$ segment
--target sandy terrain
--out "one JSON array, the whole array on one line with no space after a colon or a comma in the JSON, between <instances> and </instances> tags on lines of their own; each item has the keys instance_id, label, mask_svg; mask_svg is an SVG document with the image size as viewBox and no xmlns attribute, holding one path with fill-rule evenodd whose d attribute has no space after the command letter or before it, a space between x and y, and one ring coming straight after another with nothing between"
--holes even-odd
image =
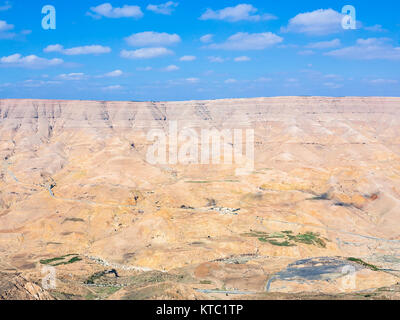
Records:
<instances>
[{"instance_id":1,"label":"sandy terrain","mask_svg":"<svg viewBox=\"0 0 400 320\"><path fill-rule=\"evenodd\" d=\"M0 299L155 299L218 299L367 298L397 298L400 267L400 98L358 98L280 97L251 99L173 102L109 102L30 100L0 100ZM179 129L254 130L254 169L238 175L238 164L149 163L147 153L152 142L145 137L151 129L160 129L169 137L170 121L176 121ZM56 270L56 287L43 290L41 269L53 265ZM17 282L20 290L10 289Z\"/></svg>"}]
</instances>

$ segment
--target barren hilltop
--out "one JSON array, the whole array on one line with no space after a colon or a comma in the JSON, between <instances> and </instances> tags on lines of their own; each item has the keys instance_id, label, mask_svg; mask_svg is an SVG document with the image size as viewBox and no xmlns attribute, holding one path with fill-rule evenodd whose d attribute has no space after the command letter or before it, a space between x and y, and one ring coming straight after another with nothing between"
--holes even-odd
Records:
<instances>
[{"instance_id":1,"label":"barren hilltop","mask_svg":"<svg viewBox=\"0 0 400 320\"><path fill-rule=\"evenodd\" d=\"M41 299L188 299L239 298L264 299L309 297L350 298L374 297L399 298L400 236L400 98L364 97L335 98L321 97L279 97L268 98L173 102L124 102L25 100L0 100L0 299L22 298ZM228 134L241 133L243 154L253 147L253 158L246 154L244 164L222 161L202 162L201 133L206 129ZM187 161L172 160L170 150L191 150L179 136L171 140L171 126L175 124L178 133L188 129L197 134L198 159ZM148 159L149 149L154 146L148 135L152 131L165 133L167 145L166 163L153 163ZM56 286L46 287L42 279L53 266L56 272ZM247 130L253 130L254 141L249 146ZM227 155L220 151L219 158Z\"/></svg>"}]
</instances>

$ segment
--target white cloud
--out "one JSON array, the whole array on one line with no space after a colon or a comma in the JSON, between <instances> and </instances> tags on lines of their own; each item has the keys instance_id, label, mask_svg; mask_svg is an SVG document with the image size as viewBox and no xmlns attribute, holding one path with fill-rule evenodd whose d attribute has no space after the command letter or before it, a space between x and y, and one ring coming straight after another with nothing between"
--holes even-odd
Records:
<instances>
[{"instance_id":1,"label":"white cloud","mask_svg":"<svg viewBox=\"0 0 400 320\"><path fill-rule=\"evenodd\" d=\"M184 62L192 61L196 60L196 56L186 55L188 56L182 56L180 59L180 61L186 61Z\"/></svg>"},{"instance_id":2,"label":"white cloud","mask_svg":"<svg viewBox=\"0 0 400 320\"><path fill-rule=\"evenodd\" d=\"M270 32L248 34L250 33L239 32L229 37L224 43L216 44L212 44L207 47L213 49L236 50L262 50L266 48L282 42L283 38L274 34Z\"/></svg>"},{"instance_id":3,"label":"white cloud","mask_svg":"<svg viewBox=\"0 0 400 320\"><path fill-rule=\"evenodd\" d=\"M358 39L354 46L347 47L329 52L324 55L342 58L363 60L400 60L400 47L395 47L389 43L390 39L384 38L371 38L367 39Z\"/></svg>"},{"instance_id":4,"label":"white cloud","mask_svg":"<svg viewBox=\"0 0 400 320\"><path fill-rule=\"evenodd\" d=\"M85 74L83 73L70 73L68 74L60 74L58 77L59 79L64 80L72 80L77 81L82 80L87 78Z\"/></svg>"},{"instance_id":5,"label":"white cloud","mask_svg":"<svg viewBox=\"0 0 400 320\"><path fill-rule=\"evenodd\" d=\"M139 18L143 17L143 13L140 7L136 6L124 5L123 7L119 7L113 8L110 3L105 3L95 7L91 7L89 12L87 14L95 18L107 17L108 18Z\"/></svg>"},{"instance_id":6,"label":"white cloud","mask_svg":"<svg viewBox=\"0 0 400 320\"><path fill-rule=\"evenodd\" d=\"M312 12L300 13L290 20L288 25L286 28L282 28L282 32L287 32L302 33L310 35L323 35L337 33L343 30L342 25L342 21L343 15L340 13L332 9L320 9Z\"/></svg>"},{"instance_id":7,"label":"white cloud","mask_svg":"<svg viewBox=\"0 0 400 320\"><path fill-rule=\"evenodd\" d=\"M9 56L5 56L0 59L0 65L5 66L15 67L36 68L43 68L62 65L64 61L61 59L47 59L39 57L35 55L23 56L18 53Z\"/></svg>"},{"instance_id":8,"label":"white cloud","mask_svg":"<svg viewBox=\"0 0 400 320\"><path fill-rule=\"evenodd\" d=\"M381 26L383 25L377 24L376 25L367 27L364 27L365 30L373 32L384 32L388 31Z\"/></svg>"},{"instance_id":9,"label":"white cloud","mask_svg":"<svg viewBox=\"0 0 400 320\"><path fill-rule=\"evenodd\" d=\"M0 20L0 32L8 31L14 29L14 25L10 24L9 24L5 21L4 20Z\"/></svg>"},{"instance_id":10,"label":"white cloud","mask_svg":"<svg viewBox=\"0 0 400 320\"><path fill-rule=\"evenodd\" d=\"M246 56L239 56L241 57L237 57L233 60L236 62L244 62L249 61L252 59Z\"/></svg>"},{"instance_id":11,"label":"white cloud","mask_svg":"<svg viewBox=\"0 0 400 320\"><path fill-rule=\"evenodd\" d=\"M109 85L111 86L103 87L103 90L110 91L115 90L119 90L124 88L120 85Z\"/></svg>"},{"instance_id":12,"label":"white cloud","mask_svg":"<svg viewBox=\"0 0 400 320\"><path fill-rule=\"evenodd\" d=\"M269 20L276 19L276 17L270 14L260 15L256 14L258 11L258 9L249 4L240 4L234 7L229 7L219 10L215 11L211 9L207 9L207 11L199 18L202 20L223 20L231 22L243 21L252 21Z\"/></svg>"},{"instance_id":13,"label":"white cloud","mask_svg":"<svg viewBox=\"0 0 400 320\"><path fill-rule=\"evenodd\" d=\"M152 11L157 14L170 15L179 4L179 3L171 1L169 1L163 4L155 5L150 4L147 6L147 10Z\"/></svg>"},{"instance_id":14,"label":"white cloud","mask_svg":"<svg viewBox=\"0 0 400 320\"><path fill-rule=\"evenodd\" d=\"M44 50L44 52L48 53L53 52L58 52L67 55L77 55L96 54L102 54L111 52L111 48L99 45L92 45L76 47L66 49L61 45L57 44L55 45L51 45L47 46Z\"/></svg>"},{"instance_id":15,"label":"white cloud","mask_svg":"<svg viewBox=\"0 0 400 320\"><path fill-rule=\"evenodd\" d=\"M128 44L132 46L165 46L175 44L181 42L180 36L176 34L161 33L150 31L146 31L148 32L143 32L134 34L124 39Z\"/></svg>"},{"instance_id":16,"label":"white cloud","mask_svg":"<svg viewBox=\"0 0 400 320\"><path fill-rule=\"evenodd\" d=\"M123 71L119 70L115 70L113 71L112 71L108 73L104 74L104 77L119 77L123 75Z\"/></svg>"},{"instance_id":17,"label":"white cloud","mask_svg":"<svg viewBox=\"0 0 400 320\"><path fill-rule=\"evenodd\" d=\"M163 69L163 71L165 71L170 72L179 70L180 68L178 66L174 65L170 65Z\"/></svg>"},{"instance_id":18,"label":"white cloud","mask_svg":"<svg viewBox=\"0 0 400 320\"><path fill-rule=\"evenodd\" d=\"M190 83L198 83L200 79L198 78L187 78L186 81Z\"/></svg>"},{"instance_id":19,"label":"white cloud","mask_svg":"<svg viewBox=\"0 0 400 320\"><path fill-rule=\"evenodd\" d=\"M237 82L237 80L232 78L230 79L228 79L223 82L227 84L232 84Z\"/></svg>"},{"instance_id":20,"label":"white cloud","mask_svg":"<svg viewBox=\"0 0 400 320\"><path fill-rule=\"evenodd\" d=\"M341 44L341 43L340 39L334 39L330 41L325 41L313 43L311 43L306 46L307 48L318 49L323 49L339 47Z\"/></svg>"},{"instance_id":21,"label":"white cloud","mask_svg":"<svg viewBox=\"0 0 400 320\"><path fill-rule=\"evenodd\" d=\"M131 51L126 50L122 50L121 53L121 57L125 58L134 59L141 59L154 58L173 54L173 51L170 50L163 47L157 47L155 48L144 48Z\"/></svg>"},{"instance_id":22,"label":"white cloud","mask_svg":"<svg viewBox=\"0 0 400 320\"><path fill-rule=\"evenodd\" d=\"M10 39L15 37L17 35L13 32L9 32L14 29L14 25L10 24L3 20L0 20L0 39Z\"/></svg>"},{"instance_id":23,"label":"white cloud","mask_svg":"<svg viewBox=\"0 0 400 320\"><path fill-rule=\"evenodd\" d=\"M207 34L203 36L200 39L200 41L204 43L208 43L212 42L213 38L214 35L212 34Z\"/></svg>"},{"instance_id":24,"label":"white cloud","mask_svg":"<svg viewBox=\"0 0 400 320\"><path fill-rule=\"evenodd\" d=\"M63 83L59 81L50 81L36 80L30 79L22 82L21 84L23 87L32 88L36 88L51 85L57 85Z\"/></svg>"},{"instance_id":25,"label":"white cloud","mask_svg":"<svg viewBox=\"0 0 400 320\"><path fill-rule=\"evenodd\" d=\"M209 59L209 61L213 63L222 63L226 60L222 58L217 56L211 56L207 58Z\"/></svg>"},{"instance_id":26,"label":"white cloud","mask_svg":"<svg viewBox=\"0 0 400 320\"><path fill-rule=\"evenodd\" d=\"M56 45L48 45L43 51L48 53L51 52L62 52L64 50L63 46L59 44L54 44Z\"/></svg>"}]
</instances>

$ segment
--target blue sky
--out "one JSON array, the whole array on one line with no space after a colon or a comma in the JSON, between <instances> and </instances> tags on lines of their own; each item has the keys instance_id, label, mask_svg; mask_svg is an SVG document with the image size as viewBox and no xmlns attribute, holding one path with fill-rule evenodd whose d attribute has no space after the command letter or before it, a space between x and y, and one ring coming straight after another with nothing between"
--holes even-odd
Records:
<instances>
[{"instance_id":1,"label":"blue sky","mask_svg":"<svg viewBox=\"0 0 400 320\"><path fill-rule=\"evenodd\" d=\"M301 1L237 1L149 0L145 1L115 0L110 2L87 0L74 1L60 0L34 1L18 0L0 1L0 98L84 99L107 100L176 100L308 95L335 96L400 96L400 1L382 0L378 2L355 0L350 2L305 0ZM351 5L356 9L357 29L342 29L342 12L343 5ZM56 30L42 29L42 8L47 4L56 8Z\"/></svg>"}]
</instances>

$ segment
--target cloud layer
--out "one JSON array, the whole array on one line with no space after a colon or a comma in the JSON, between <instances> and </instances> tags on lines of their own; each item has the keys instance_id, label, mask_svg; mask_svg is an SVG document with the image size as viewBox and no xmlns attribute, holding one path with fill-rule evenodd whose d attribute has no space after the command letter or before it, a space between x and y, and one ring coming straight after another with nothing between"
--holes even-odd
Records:
<instances>
[{"instance_id":1,"label":"cloud layer","mask_svg":"<svg viewBox=\"0 0 400 320\"><path fill-rule=\"evenodd\" d=\"M48 53L55 52L61 53L67 55L78 55L97 54L111 53L111 48L99 45L92 45L76 47L65 49L62 45L56 44L55 45L51 45L47 46L44 50L44 52Z\"/></svg>"},{"instance_id":2,"label":"cloud layer","mask_svg":"<svg viewBox=\"0 0 400 320\"><path fill-rule=\"evenodd\" d=\"M247 21L252 21L269 20L276 19L276 17L272 15L268 14L261 15L257 14L258 9L249 4L240 4L234 7L227 7L223 9L214 11L213 9L207 9L206 12L201 15L200 20L222 20L230 22Z\"/></svg>"},{"instance_id":3,"label":"cloud layer","mask_svg":"<svg viewBox=\"0 0 400 320\"><path fill-rule=\"evenodd\" d=\"M36 68L43 68L62 65L64 61L61 59L48 59L39 57L35 55L29 55L25 57L18 53L0 58L0 65L12 67Z\"/></svg>"},{"instance_id":4,"label":"cloud layer","mask_svg":"<svg viewBox=\"0 0 400 320\"><path fill-rule=\"evenodd\" d=\"M290 19L288 26L286 28L282 28L282 32L287 32L302 33L310 35L324 35L336 33L343 31L342 24L343 15L340 13L332 9L320 9L311 12L301 13Z\"/></svg>"},{"instance_id":5,"label":"cloud layer","mask_svg":"<svg viewBox=\"0 0 400 320\"><path fill-rule=\"evenodd\" d=\"M173 54L173 51L170 50L163 47L156 47L154 48L143 48L131 51L126 50L122 50L120 55L122 58L135 59L144 59L155 58L159 57Z\"/></svg>"},{"instance_id":6,"label":"cloud layer","mask_svg":"<svg viewBox=\"0 0 400 320\"><path fill-rule=\"evenodd\" d=\"M125 5L122 7L114 7L109 3L105 3L95 7L91 7L89 13L87 14L95 18L99 18L103 17L110 18L143 18L143 13L139 6Z\"/></svg>"},{"instance_id":7,"label":"cloud layer","mask_svg":"<svg viewBox=\"0 0 400 320\"><path fill-rule=\"evenodd\" d=\"M369 38L367 39L358 39L355 45L332 51L330 51L324 55L340 58L352 59L361 60L400 60L400 47L395 47L390 44L390 39L384 38Z\"/></svg>"},{"instance_id":8,"label":"cloud layer","mask_svg":"<svg viewBox=\"0 0 400 320\"><path fill-rule=\"evenodd\" d=\"M143 32L134 34L124 39L128 45L140 47L141 46L166 46L175 44L181 42L180 36L176 34L160 33L152 31Z\"/></svg>"},{"instance_id":9,"label":"cloud layer","mask_svg":"<svg viewBox=\"0 0 400 320\"><path fill-rule=\"evenodd\" d=\"M277 35L270 32L260 33L249 33L239 32L229 37L225 42L218 44L212 44L207 47L211 49L236 50L262 50L266 48L282 42L283 38Z\"/></svg>"},{"instance_id":10,"label":"cloud layer","mask_svg":"<svg viewBox=\"0 0 400 320\"><path fill-rule=\"evenodd\" d=\"M174 10L179 4L179 3L171 1L165 2L167 3L157 5L149 4L146 9L155 13L160 14L167 15L171 15Z\"/></svg>"}]
</instances>

